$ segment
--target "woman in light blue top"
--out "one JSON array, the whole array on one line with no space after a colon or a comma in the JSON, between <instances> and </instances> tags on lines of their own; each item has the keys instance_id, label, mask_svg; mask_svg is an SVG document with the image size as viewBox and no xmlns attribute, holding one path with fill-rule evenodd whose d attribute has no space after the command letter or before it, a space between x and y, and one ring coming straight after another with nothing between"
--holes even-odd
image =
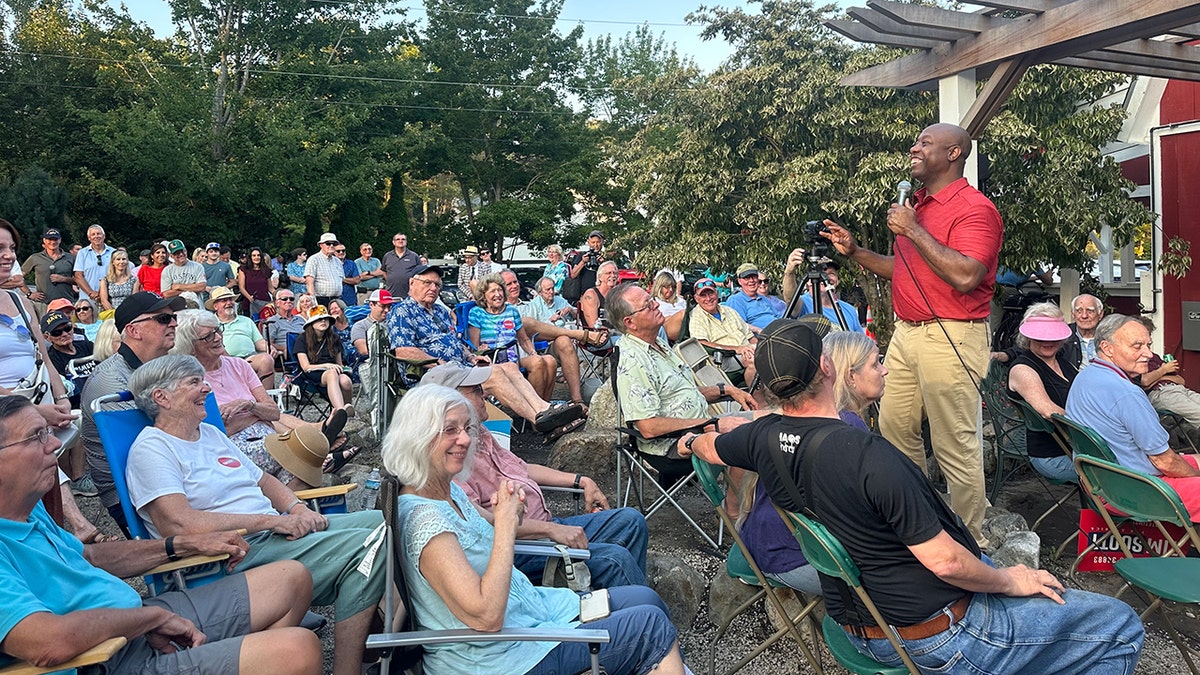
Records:
<instances>
[{"instance_id":1,"label":"woman in light blue top","mask_svg":"<svg viewBox=\"0 0 1200 675\"><path fill-rule=\"evenodd\" d=\"M564 260L563 252L560 246L556 244L548 247L547 252L548 264L544 267L543 276L551 278L554 282L554 294L561 294L564 281L570 271Z\"/></svg>"},{"instance_id":2,"label":"woman in light blue top","mask_svg":"<svg viewBox=\"0 0 1200 675\"><path fill-rule=\"evenodd\" d=\"M513 566L513 543L520 530L524 504L524 490L505 480L494 500L493 513L477 509L453 479L469 465L479 423L473 408L458 391L437 385L421 385L406 395L397 407L382 449L384 466L404 484L397 504L405 552L401 567L412 596L416 623L423 629L472 629L486 631L530 627L565 628L579 626L580 598L570 589L536 587ZM610 642L602 646L599 659L607 673L685 673L674 630L659 597L646 587L609 588L611 616L587 624L588 628L609 630ZM429 673L545 673L582 672L591 664L587 645L501 641L475 644L427 645L424 665Z\"/></svg>"}]
</instances>

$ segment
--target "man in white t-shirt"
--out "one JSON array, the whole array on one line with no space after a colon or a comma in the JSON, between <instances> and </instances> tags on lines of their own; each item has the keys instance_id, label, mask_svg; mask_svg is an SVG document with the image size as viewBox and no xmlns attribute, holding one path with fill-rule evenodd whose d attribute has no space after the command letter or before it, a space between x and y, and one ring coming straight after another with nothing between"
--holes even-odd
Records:
<instances>
[{"instance_id":1,"label":"man in white t-shirt","mask_svg":"<svg viewBox=\"0 0 1200 675\"><path fill-rule=\"evenodd\" d=\"M198 309L206 299L207 284L203 266L189 259L187 249L181 240L175 238L166 245L171 261L162 271L160 283L163 297L181 296L187 301L195 304Z\"/></svg>"}]
</instances>

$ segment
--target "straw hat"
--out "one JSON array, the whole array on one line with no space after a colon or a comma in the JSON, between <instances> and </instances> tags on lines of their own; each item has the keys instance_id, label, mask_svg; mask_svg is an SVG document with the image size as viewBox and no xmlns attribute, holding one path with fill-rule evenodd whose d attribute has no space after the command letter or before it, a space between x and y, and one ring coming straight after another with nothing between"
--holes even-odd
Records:
<instances>
[{"instance_id":1,"label":"straw hat","mask_svg":"<svg viewBox=\"0 0 1200 675\"><path fill-rule=\"evenodd\" d=\"M283 434L273 434L266 437L264 443L269 454L285 469L309 485L320 486L322 482L322 465L329 450L329 441L318 427L305 425Z\"/></svg>"}]
</instances>

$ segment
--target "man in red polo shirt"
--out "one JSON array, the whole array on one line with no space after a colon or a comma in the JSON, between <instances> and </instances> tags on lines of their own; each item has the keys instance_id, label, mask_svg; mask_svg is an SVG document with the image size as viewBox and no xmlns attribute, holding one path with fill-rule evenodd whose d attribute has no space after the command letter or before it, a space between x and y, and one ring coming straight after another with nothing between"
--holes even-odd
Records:
<instances>
[{"instance_id":1,"label":"man in red polo shirt","mask_svg":"<svg viewBox=\"0 0 1200 675\"><path fill-rule=\"evenodd\" d=\"M994 204L964 179L964 164L972 149L971 137L963 128L950 124L934 124L923 130L910 150L911 175L924 186L913 195L913 204L892 204L886 224L896 234L893 257L859 247L847 230L826 219L827 237L839 251L876 274L893 281L893 305L898 321L884 362L889 372L887 388L881 404L880 432L920 466L926 467L921 425L928 418L934 454L950 488L952 508L963 520L982 549L989 544L980 531L987 505L978 428L980 397L976 384L986 373L989 354L988 318L1004 224Z\"/></svg>"}]
</instances>

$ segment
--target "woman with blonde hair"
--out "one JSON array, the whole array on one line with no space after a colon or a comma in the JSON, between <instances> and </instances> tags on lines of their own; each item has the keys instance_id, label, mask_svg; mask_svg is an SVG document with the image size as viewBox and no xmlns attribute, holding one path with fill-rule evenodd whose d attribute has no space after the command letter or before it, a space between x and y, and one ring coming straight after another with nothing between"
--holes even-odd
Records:
<instances>
[{"instance_id":1,"label":"woman with blonde hair","mask_svg":"<svg viewBox=\"0 0 1200 675\"><path fill-rule=\"evenodd\" d=\"M82 329L86 338L94 343L101 323L98 314L96 306L89 297L83 296L75 300L74 305L74 315L75 325Z\"/></svg>"},{"instance_id":2,"label":"woman with blonde hair","mask_svg":"<svg viewBox=\"0 0 1200 675\"><path fill-rule=\"evenodd\" d=\"M835 404L843 421L864 430L868 429L864 417L868 407L882 398L884 386L884 379L888 371L881 362L877 345L874 340L864 334L852 331L835 331L826 335L823 341L825 351L832 359L837 376L834 382Z\"/></svg>"},{"instance_id":3,"label":"woman with blonde hair","mask_svg":"<svg viewBox=\"0 0 1200 675\"><path fill-rule=\"evenodd\" d=\"M134 293L137 280L131 273L128 254L119 250L113 253L106 276L100 282L100 297L104 310L115 310L129 296Z\"/></svg>"},{"instance_id":4,"label":"woman with blonde hair","mask_svg":"<svg viewBox=\"0 0 1200 675\"><path fill-rule=\"evenodd\" d=\"M121 344L121 335L116 329L114 319L110 318L103 321L97 331L94 345L93 354L94 359L98 363L106 359L116 353Z\"/></svg>"}]
</instances>

